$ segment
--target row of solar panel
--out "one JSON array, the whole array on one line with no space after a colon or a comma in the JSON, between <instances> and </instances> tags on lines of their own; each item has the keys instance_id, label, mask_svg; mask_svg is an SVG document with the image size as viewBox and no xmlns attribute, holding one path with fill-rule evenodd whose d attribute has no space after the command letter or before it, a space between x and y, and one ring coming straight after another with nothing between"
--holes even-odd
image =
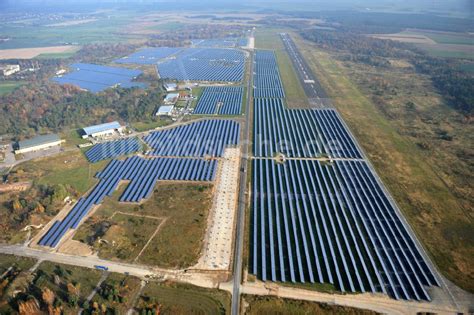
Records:
<instances>
[{"instance_id":1,"label":"row of solar panel","mask_svg":"<svg viewBox=\"0 0 474 315\"><path fill-rule=\"evenodd\" d=\"M94 206L100 204L106 196L111 196L122 180L126 180L130 181L126 189L120 198L120 201L129 202L139 202L143 199L149 197L155 185L157 180L211 181L215 176L217 161L213 160L168 158L157 158L147 159L135 156L122 161L116 160L112 160L103 171L97 173L96 177L100 179L98 183L87 196L80 199L64 219L56 221L41 239L38 244L43 246L56 247L59 243L64 235L71 229L76 229L82 220Z\"/></svg>"},{"instance_id":2,"label":"row of solar panel","mask_svg":"<svg viewBox=\"0 0 474 315\"><path fill-rule=\"evenodd\" d=\"M129 138L127 139L123 139L101 143L95 145L85 153L86 157L91 163L95 163L99 161L133 153L139 151L141 148L141 144L137 138Z\"/></svg>"},{"instance_id":3,"label":"row of solar panel","mask_svg":"<svg viewBox=\"0 0 474 315\"><path fill-rule=\"evenodd\" d=\"M179 52L184 48L164 47L159 47L155 48L149 48L143 49L132 54L128 56L118 59L113 62L123 64L156 64L161 60L165 58L169 57Z\"/></svg>"},{"instance_id":4,"label":"row of solar panel","mask_svg":"<svg viewBox=\"0 0 474 315\"><path fill-rule=\"evenodd\" d=\"M217 87L206 87L203 92L194 110L193 114L203 114L210 115L214 114L227 115L236 115L240 114L243 100L243 87L219 86Z\"/></svg>"},{"instance_id":5,"label":"row of solar panel","mask_svg":"<svg viewBox=\"0 0 474 315\"><path fill-rule=\"evenodd\" d=\"M316 110L302 109L285 109L281 99L254 99L254 154L258 157L274 157L278 152L288 157L315 157L328 156L334 158L362 158L360 151L336 111L331 109L320 109Z\"/></svg>"},{"instance_id":6,"label":"row of solar panel","mask_svg":"<svg viewBox=\"0 0 474 315\"><path fill-rule=\"evenodd\" d=\"M187 80L198 81L237 82L242 81L245 69L245 55L242 51L234 49L202 48L188 48L177 54L174 59L165 61L157 66L161 78L185 81Z\"/></svg>"},{"instance_id":7,"label":"row of solar panel","mask_svg":"<svg viewBox=\"0 0 474 315\"><path fill-rule=\"evenodd\" d=\"M261 50L257 50L255 54L254 73L254 98L284 98L285 95L277 63L276 57L273 51Z\"/></svg>"},{"instance_id":8,"label":"row of solar panel","mask_svg":"<svg viewBox=\"0 0 474 315\"><path fill-rule=\"evenodd\" d=\"M248 39L246 38L224 38L220 39L209 39L195 40L192 42L194 46L199 47L211 47L230 48L245 47L248 43Z\"/></svg>"},{"instance_id":9,"label":"row of solar panel","mask_svg":"<svg viewBox=\"0 0 474 315\"><path fill-rule=\"evenodd\" d=\"M91 92L99 92L109 87L120 86L124 88L135 87L139 87L141 88L146 87L146 84L132 81L135 77L142 73L141 71L122 68L112 67L90 64L77 63L70 66L73 71L60 77L54 77L52 80L60 84L71 84L76 85L83 89L89 90Z\"/></svg>"},{"instance_id":10,"label":"row of solar panel","mask_svg":"<svg viewBox=\"0 0 474 315\"><path fill-rule=\"evenodd\" d=\"M253 164L254 170L252 204L252 246L251 271L263 280L320 283L332 283L341 292L383 292L397 299L431 300L424 286L437 285L437 281L420 254L417 247L365 161L337 161L331 164L314 160L289 160L282 164L270 159L254 159Z\"/></svg>"},{"instance_id":11,"label":"row of solar panel","mask_svg":"<svg viewBox=\"0 0 474 315\"><path fill-rule=\"evenodd\" d=\"M163 130L152 132L143 139L153 149L149 154L155 156L202 157L208 156L215 157L222 157L225 147L238 145L240 134L240 126L238 122L231 120L223 120L214 119L210 120L202 120L170 129Z\"/></svg>"}]
</instances>

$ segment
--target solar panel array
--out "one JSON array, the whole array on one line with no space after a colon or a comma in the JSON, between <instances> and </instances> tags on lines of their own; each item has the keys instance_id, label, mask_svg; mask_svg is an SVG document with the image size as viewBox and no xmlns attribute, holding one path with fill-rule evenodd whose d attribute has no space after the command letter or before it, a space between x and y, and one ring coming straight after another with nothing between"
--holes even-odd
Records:
<instances>
[{"instance_id":1,"label":"solar panel array","mask_svg":"<svg viewBox=\"0 0 474 315\"><path fill-rule=\"evenodd\" d=\"M194 81L236 82L242 81L245 69L245 55L242 51L235 49L203 48L188 48L177 54L175 59L168 60L158 65L158 71L161 78L183 81L189 80Z\"/></svg>"},{"instance_id":2,"label":"solar panel array","mask_svg":"<svg viewBox=\"0 0 474 315\"><path fill-rule=\"evenodd\" d=\"M276 57L273 51L261 50L257 50L255 54L254 75L254 98L284 98L285 95L278 68Z\"/></svg>"},{"instance_id":3,"label":"solar panel array","mask_svg":"<svg viewBox=\"0 0 474 315\"><path fill-rule=\"evenodd\" d=\"M207 119L209 120L202 120L188 124L168 129L152 132L143 139L153 149L149 154L155 156L203 157L207 156L214 157L222 157L225 147L239 145L240 127L238 122L231 120Z\"/></svg>"},{"instance_id":4,"label":"solar panel array","mask_svg":"<svg viewBox=\"0 0 474 315\"><path fill-rule=\"evenodd\" d=\"M143 72L136 70L114 67L97 65L93 64L76 63L69 66L73 71L60 77L55 77L51 80L61 84L71 84L76 85L93 93L102 91L110 87L118 86L118 85L124 88L137 87L145 88L147 84L131 81Z\"/></svg>"},{"instance_id":5,"label":"solar panel array","mask_svg":"<svg viewBox=\"0 0 474 315\"><path fill-rule=\"evenodd\" d=\"M236 115L240 114L243 100L243 87L218 86L216 87L206 87L203 92L194 110L193 114L203 114L210 115L214 114L227 115Z\"/></svg>"},{"instance_id":6,"label":"solar panel array","mask_svg":"<svg viewBox=\"0 0 474 315\"><path fill-rule=\"evenodd\" d=\"M331 109L316 110L300 109L286 109L281 99L255 99L254 106L254 154L258 157L274 157L278 152L288 157L316 157L327 156L337 158L362 158L360 151L335 110Z\"/></svg>"},{"instance_id":7,"label":"solar panel array","mask_svg":"<svg viewBox=\"0 0 474 315\"><path fill-rule=\"evenodd\" d=\"M129 138L127 139L123 139L101 143L95 145L85 153L86 157L90 162L95 163L99 161L133 153L139 151L141 148L141 144L137 138Z\"/></svg>"},{"instance_id":8,"label":"solar panel array","mask_svg":"<svg viewBox=\"0 0 474 315\"><path fill-rule=\"evenodd\" d=\"M120 201L127 202L138 202L150 196L158 180L210 181L214 179L216 170L217 160L210 160L186 158L154 158L148 159L135 156L122 161L118 160L112 160L103 171L97 173L96 177L100 179L98 183L87 196L79 199L72 209L63 220L57 220L48 231L41 239L38 244L43 246L56 247L59 243L64 235L71 229L76 229L79 225L84 217L91 211L93 207L100 204L106 196L111 196L122 180L131 181L120 198Z\"/></svg>"},{"instance_id":9,"label":"solar panel array","mask_svg":"<svg viewBox=\"0 0 474 315\"><path fill-rule=\"evenodd\" d=\"M279 281L333 283L337 289L343 292L378 292L387 293L395 298L425 300L431 299L423 286L436 285L437 282L391 204L367 165L365 161L336 161L333 165L314 160L288 160L283 165L269 159L255 159L252 164L255 169L253 183L253 249L252 272L259 275L263 280Z\"/></svg>"},{"instance_id":10,"label":"solar panel array","mask_svg":"<svg viewBox=\"0 0 474 315\"><path fill-rule=\"evenodd\" d=\"M192 41L192 44L197 47L205 47L234 48L247 46L248 42L248 38L223 38L221 39L206 39L196 40Z\"/></svg>"},{"instance_id":11,"label":"solar panel array","mask_svg":"<svg viewBox=\"0 0 474 315\"><path fill-rule=\"evenodd\" d=\"M389 198L336 111L332 109L286 109L281 98L285 94L274 89L275 76L279 73L272 52L257 52L255 60L257 72L274 78L257 80L254 95L254 150L252 189L251 250L250 271L264 281L272 281L310 283L330 283L343 292L374 292L384 293L396 299L431 300L425 286L440 285L422 255L418 246L402 221L401 215ZM273 158L279 153L291 158L279 162ZM329 159L317 160L318 156Z\"/></svg>"},{"instance_id":12,"label":"solar panel array","mask_svg":"<svg viewBox=\"0 0 474 315\"><path fill-rule=\"evenodd\" d=\"M141 64L145 65L150 64L155 64L161 60L165 58L169 57L177 53L182 50L182 48L166 47L160 47L156 48L149 48L143 49L132 54L128 56L118 59L113 62L123 64Z\"/></svg>"}]
</instances>

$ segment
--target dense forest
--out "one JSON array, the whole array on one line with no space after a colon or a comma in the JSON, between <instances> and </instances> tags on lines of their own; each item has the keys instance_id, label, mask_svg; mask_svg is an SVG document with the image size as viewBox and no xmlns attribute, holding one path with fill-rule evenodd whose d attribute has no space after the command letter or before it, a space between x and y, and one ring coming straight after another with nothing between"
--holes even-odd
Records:
<instances>
[{"instance_id":1,"label":"dense forest","mask_svg":"<svg viewBox=\"0 0 474 315\"><path fill-rule=\"evenodd\" d=\"M460 70L458 61L444 58L431 57L417 49L412 45L389 40L378 39L344 30L340 29L334 31L322 30L306 30L301 32L302 36L307 39L326 49L331 49L346 53L345 58L355 61L366 63L373 66L390 66L389 58L393 57L405 59L415 66L415 69L419 72L430 76L434 85L438 90L441 95L445 98L450 106L463 113L466 117L471 118L474 112L474 73Z\"/></svg>"},{"instance_id":2,"label":"dense forest","mask_svg":"<svg viewBox=\"0 0 474 315\"><path fill-rule=\"evenodd\" d=\"M114 120L126 122L144 121L144 117L150 117L156 108L161 102L162 92L159 87L145 90L135 88L131 89L109 89L99 94L94 94L80 90L72 85L59 85L52 83L39 83L21 87L9 94L0 97L0 134L11 134L16 136L25 135L33 135L48 130L57 132L66 127L77 127L95 123L99 123Z\"/></svg>"}]
</instances>

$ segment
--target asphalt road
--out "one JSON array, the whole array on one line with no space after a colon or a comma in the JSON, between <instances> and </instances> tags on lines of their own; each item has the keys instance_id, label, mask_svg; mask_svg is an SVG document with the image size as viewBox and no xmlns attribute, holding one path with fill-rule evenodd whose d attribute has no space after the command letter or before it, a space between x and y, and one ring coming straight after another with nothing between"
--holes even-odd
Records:
<instances>
[{"instance_id":1,"label":"asphalt road","mask_svg":"<svg viewBox=\"0 0 474 315\"><path fill-rule=\"evenodd\" d=\"M317 78L314 74L312 70L307 63L296 46L294 42L291 38L287 33L281 33L280 35L283 43L288 54L293 64L293 66L309 101L312 106L321 108L330 106L329 98L321 86Z\"/></svg>"},{"instance_id":2,"label":"asphalt road","mask_svg":"<svg viewBox=\"0 0 474 315\"><path fill-rule=\"evenodd\" d=\"M250 124L250 105L252 93L253 79L253 50L250 54L250 75L247 88L247 97L245 113L246 119L242 144L242 152L240 178L239 197L238 205L237 222L235 238L236 239L234 254L233 281L231 314L238 315L240 310L240 286L242 278L242 258L244 239L244 231L246 204L247 178L249 150Z\"/></svg>"}]
</instances>

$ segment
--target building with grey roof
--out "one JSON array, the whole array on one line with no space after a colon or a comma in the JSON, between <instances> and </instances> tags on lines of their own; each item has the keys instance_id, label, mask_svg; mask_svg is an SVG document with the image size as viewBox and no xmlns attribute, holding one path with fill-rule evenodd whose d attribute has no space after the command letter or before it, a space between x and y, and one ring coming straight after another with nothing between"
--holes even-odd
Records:
<instances>
[{"instance_id":1,"label":"building with grey roof","mask_svg":"<svg viewBox=\"0 0 474 315\"><path fill-rule=\"evenodd\" d=\"M30 152L48 149L52 147L61 145L65 140L61 140L59 136L55 134L48 134L46 135L42 135L29 139L17 142L16 147L15 154L22 154Z\"/></svg>"}]
</instances>

